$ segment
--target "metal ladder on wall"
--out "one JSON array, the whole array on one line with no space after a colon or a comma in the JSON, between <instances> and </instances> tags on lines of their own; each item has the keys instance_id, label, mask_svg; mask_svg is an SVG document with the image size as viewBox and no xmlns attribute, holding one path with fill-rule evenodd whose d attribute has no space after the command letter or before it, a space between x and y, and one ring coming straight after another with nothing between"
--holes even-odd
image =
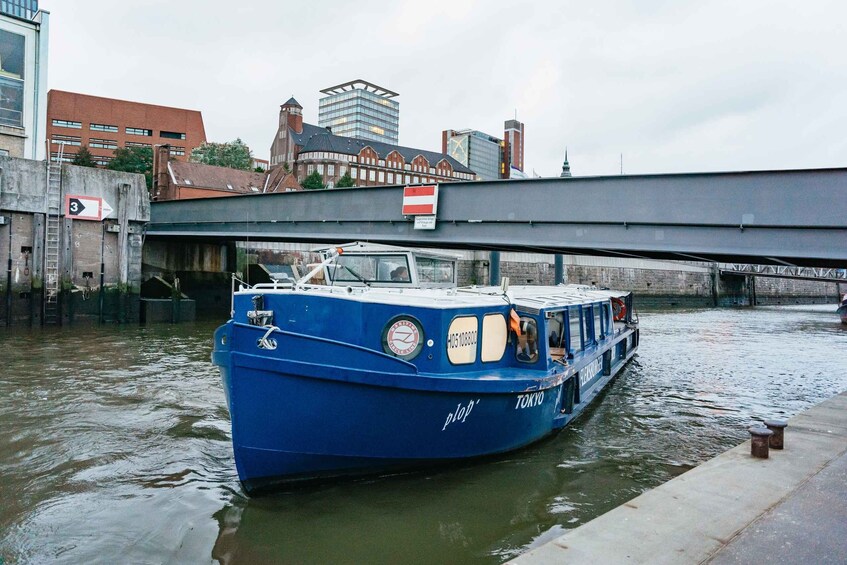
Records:
<instances>
[{"instance_id":1,"label":"metal ladder on wall","mask_svg":"<svg viewBox=\"0 0 847 565\"><path fill-rule=\"evenodd\" d=\"M45 255L44 270L44 301L43 324L61 324L59 299L60 281L60 269L59 262L61 238L62 178L62 169L64 144L60 144L58 155L56 162L48 161L47 196L47 211L46 216L44 250Z\"/></svg>"}]
</instances>

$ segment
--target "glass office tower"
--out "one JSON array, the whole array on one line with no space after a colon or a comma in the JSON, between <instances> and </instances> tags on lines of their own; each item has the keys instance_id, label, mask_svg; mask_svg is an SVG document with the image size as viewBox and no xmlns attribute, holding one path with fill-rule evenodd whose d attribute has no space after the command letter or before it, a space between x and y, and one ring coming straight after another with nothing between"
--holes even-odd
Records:
<instances>
[{"instance_id":1,"label":"glass office tower","mask_svg":"<svg viewBox=\"0 0 847 565\"><path fill-rule=\"evenodd\" d=\"M331 128L332 134L394 144L398 144L399 132L399 103L392 99L399 94L362 80L357 80L321 90L326 96L319 100L319 126Z\"/></svg>"},{"instance_id":2,"label":"glass office tower","mask_svg":"<svg viewBox=\"0 0 847 565\"><path fill-rule=\"evenodd\" d=\"M21 19L32 20L38 11L38 0L0 0L0 13L10 15Z\"/></svg>"},{"instance_id":3,"label":"glass office tower","mask_svg":"<svg viewBox=\"0 0 847 565\"><path fill-rule=\"evenodd\" d=\"M494 180L501 178L502 141L497 138L476 130L464 130L460 131L449 130L445 131L446 142L446 153L475 172L482 180Z\"/></svg>"}]
</instances>

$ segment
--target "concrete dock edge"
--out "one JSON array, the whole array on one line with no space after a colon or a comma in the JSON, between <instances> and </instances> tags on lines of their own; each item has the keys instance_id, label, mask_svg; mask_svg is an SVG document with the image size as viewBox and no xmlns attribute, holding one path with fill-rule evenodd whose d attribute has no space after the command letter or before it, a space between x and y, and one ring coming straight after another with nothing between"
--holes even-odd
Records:
<instances>
[{"instance_id":1,"label":"concrete dock edge","mask_svg":"<svg viewBox=\"0 0 847 565\"><path fill-rule=\"evenodd\" d=\"M771 450L769 459L756 459L750 456L750 441L725 452L676 478L557 538L510 561L520 565L556 563L705 563L736 541L745 530L773 509L787 501L833 462L847 460L847 392L844 392L790 419L785 434L785 450ZM833 505L847 490L840 480L827 478L825 474L818 481L824 490L835 489ZM820 522L817 526L828 536L831 524ZM800 515L797 520L814 522L815 516Z\"/></svg>"}]
</instances>

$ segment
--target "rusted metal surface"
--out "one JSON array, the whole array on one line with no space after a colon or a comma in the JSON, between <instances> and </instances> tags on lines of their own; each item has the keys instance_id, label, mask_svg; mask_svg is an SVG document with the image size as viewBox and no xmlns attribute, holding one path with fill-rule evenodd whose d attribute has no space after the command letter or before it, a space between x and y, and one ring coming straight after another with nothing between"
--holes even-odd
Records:
<instances>
[{"instance_id":1,"label":"rusted metal surface","mask_svg":"<svg viewBox=\"0 0 847 565\"><path fill-rule=\"evenodd\" d=\"M769 458L769 439L773 434L774 432L764 427L757 426L749 428L749 431L751 435L751 455L756 458Z\"/></svg>"},{"instance_id":2,"label":"rusted metal surface","mask_svg":"<svg viewBox=\"0 0 847 565\"><path fill-rule=\"evenodd\" d=\"M787 421L781 420L766 420L764 423L767 428L773 432L773 434L769 439L769 448L780 450L784 448L784 430L787 426Z\"/></svg>"}]
</instances>

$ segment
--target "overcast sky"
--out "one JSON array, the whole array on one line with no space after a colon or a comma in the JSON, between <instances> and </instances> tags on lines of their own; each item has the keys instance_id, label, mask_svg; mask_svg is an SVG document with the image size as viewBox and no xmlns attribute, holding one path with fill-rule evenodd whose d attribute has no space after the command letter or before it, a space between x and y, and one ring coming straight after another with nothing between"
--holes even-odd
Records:
<instances>
[{"instance_id":1,"label":"overcast sky","mask_svg":"<svg viewBox=\"0 0 847 565\"><path fill-rule=\"evenodd\" d=\"M304 108L304 120L316 124L319 89L360 78L400 93L400 145L440 151L441 130L473 128L502 138L504 120L517 116L526 126L526 168L543 176L558 176L565 147L575 176L619 174L622 153L624 173L847 167L847 3L818 1L588 1L533 2L466 0L386 1L286 0L41 0L40 7L51 12L49 87L75 92L201 110L210 142L242 138L259 158L266 158L277 126L279 105L293 95Z\"/></svg>"}]
</instances>

